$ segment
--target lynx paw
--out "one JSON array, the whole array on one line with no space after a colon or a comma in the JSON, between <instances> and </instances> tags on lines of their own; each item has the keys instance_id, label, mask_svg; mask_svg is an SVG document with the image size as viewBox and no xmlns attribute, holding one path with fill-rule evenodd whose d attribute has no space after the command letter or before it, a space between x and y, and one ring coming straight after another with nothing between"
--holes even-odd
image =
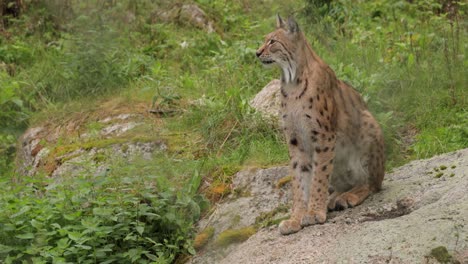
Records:
<instances>
[{"instance_id":1,"label":"lynx paw","mask_svg":"<svg viewBox=\"0 0 468 264\"><path fill-rule=\"evenodd\" d=\"M298 220L292 219L288 219L290 220L285 220L281 222L279 226L279 230L282 235L286 235L298 232L302 228L301 225Z\"/></svg>"},{"instance_id":2,"label":"lynx paw","mask_svg":"<svg viewBox=\"0 0 468 264\"><path fill-rule=\"evenodd\" d=\"M316 224L323 224L326 220L326 213L324 212L311 212L302 217L301 222L301 226L304 227Z\"/></svg>"},{"instance_id":3,"label":"lynx paw","mask_svg":"<svg viewBox=\"0 0 468 264\"><path fill-rule=\"evenodd\" d=\"M355 194L349 193L343 193L334 199L329 201L328 208L330 211L337 210L342 210L353 207L359 204L359 196L358 198Z\"/></svg>"}]
</instances>

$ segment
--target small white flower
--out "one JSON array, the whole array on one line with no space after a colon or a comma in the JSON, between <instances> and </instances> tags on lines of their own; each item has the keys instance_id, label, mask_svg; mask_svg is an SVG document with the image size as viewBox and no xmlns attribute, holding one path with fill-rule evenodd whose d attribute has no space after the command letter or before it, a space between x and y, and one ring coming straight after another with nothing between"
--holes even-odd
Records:
<instances>
[{"instance_id":1,"label":"small white flower","mask_svg":"<svg viewBox=\"0 0 468 264\"><path fill-rule=\"evenodd\" d=\"M186 48L189 46L188 42L184 41L180 43L181 48L185 49Z\"/></svg>"}]
</instances>

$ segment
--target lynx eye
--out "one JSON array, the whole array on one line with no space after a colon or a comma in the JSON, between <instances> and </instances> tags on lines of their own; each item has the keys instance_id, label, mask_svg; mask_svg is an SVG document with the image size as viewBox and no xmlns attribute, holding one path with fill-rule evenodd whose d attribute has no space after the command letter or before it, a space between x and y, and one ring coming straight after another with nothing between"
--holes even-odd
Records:
<instances>
[{"instance_id":1,"label":"lynx eye","mask_svg":"<svg viewBox=\"0 0 468 264\"><path fill-rule=\"evenodd\" d=\"M270 45L271 45L277 41L273 39L270 39L269 44Z\"/></svg>"}]
</instances>

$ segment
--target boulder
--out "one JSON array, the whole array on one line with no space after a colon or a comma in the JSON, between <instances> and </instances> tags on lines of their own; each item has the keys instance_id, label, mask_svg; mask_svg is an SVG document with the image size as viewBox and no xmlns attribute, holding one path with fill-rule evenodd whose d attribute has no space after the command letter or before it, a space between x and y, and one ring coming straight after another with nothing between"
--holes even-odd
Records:
<instances>
[{"instance_id":1,"label":"boulder","mask_svg":"<svg viewBox=\"0 0 468 264\"><path fill-rule=\"evenodd\" d=\"M280 107L280 89L281 83L279 79L274 79L269 83L250 101L250 105L263 115L265 118L277 120L278 118Z\"/></svg>"},{"instance_id":2,"label":"boulder","mask_svg":"<svg viewBox=\"0 0 468 264\"><path fill-rule=\"evenodd\" d=\"M109 114L100 117L95 121L83 119L79 116L70 118L67 122L57 125L46 122L41 125L30 128L20 137L17 149L17 169L20 175L34 175L40 172L58 178L65 175L72 176L84 173L102 174L108 169L109 161L118 159L131 160L136 157L141 157L149 160L155 151L163 151L168 147L163 140L153 140L149 138L135 137L133 130L138 129L145 129L151 123L150 116L138 113Z\"/></svg>"},{"instance_id":3,"label":"boulder","mask_svg":"<svg viewBox=\"0 0 468 264\"><path fill-rule=\"evenodd\" d=\"M284 177L288 175L288 167L275 167L273 168L256 170L252 169L238 172L234 177L232 185L233 192L227 197L227 201L220 204L216 205L216 210L208 217L199 221L198 226L202 229L209 227L213 227L215 236L226 229L238 229L254 225L257 218L263 213L271 212L282 205L287 204L290 194L287 188L277 188L276 184Z\"/></svg>"},{"instance_id":4,"label":"boulder","mask_svg":"<svg viewBox=\"0 0 468 264\"><path fill-rule=\"evenodd\" d=\"M208 18L206 14L198 5L194 4L176 4L171 7L167 9L163 8L159 9L153 13L152 18L153 23L161 22L168 23L178 23L186 25L190 25L204 30L209 33L215 32L214 22Z\"/></svg>"},{"instance_id":5,"label":"boulder","mask_svg":"<svg viewBox=\"0 0 468 264\"><path fill-rule=\"evenodd\" d=\"M267 214L282 205L290 206L290 191L289 184L280 184L289 171L286 167L241 171L234 177L234 188L240 188L225 202L217 206L212 215L199 223L201 229L211 226L216 229L214 239L226 228L239 228L249 225L257 227L258 232L242 243L235 243L223 248L210 243L193 257L190 263L357 263L434 263L443 262L448 259L454 263L468 263L468 148L424 160L417 160L394 170L386 175L382 191L372 195L359 206L339 212L329 213L326 224L307 227L297 233L286 236L279 235L275 220L273 226L263 226L253 219L261 215L269 215L273 220L282 218L285 214Z\"/></svg>"}]
</instances>

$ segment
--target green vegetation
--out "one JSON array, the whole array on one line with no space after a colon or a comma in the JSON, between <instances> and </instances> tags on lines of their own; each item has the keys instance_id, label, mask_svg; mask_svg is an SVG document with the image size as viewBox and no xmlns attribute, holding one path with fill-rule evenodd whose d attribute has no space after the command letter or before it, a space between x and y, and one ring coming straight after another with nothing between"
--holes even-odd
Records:
<instances>
[{"instance_id":1,"label":"green vegetation","mask_svg":"<svg viewBox=\"0 0 468 264\"><path fill-rule=\"evenodd\" d=\"M315 50L336 71L337 75L360 91L381 124L385 133L389 169L413 159L429 157L441 153L468 147L467 73L467 5L461 2L432 0L398 1L345 1L306 0L302 1L255 1L195 0L213 26L213 33L175 17L166 21L158 11L178 8L183 1L99 1L5 0L0 3L24 3L19 14L4 14L0 23L0 176L2 188L0 198L0 257L7 263L20 262L140 262L171 263L180 255L193 253L194 223L207 206L205 201L197 192L202 178L211 185L201 191L213 202L230 193L231 178L239 169L249 166L261 167L288 163L287 149L277 126L262 118L249 105L249 100L280 72L263 69L253 54L266 34L273 29L275 13L295 14ZM109 171L102 177L94 176L94 171L73 178L53 179L38 175L33 178L15 174L15 147L18 137L27 127L42 124L63 125L71 121L78 123L92 138L80 139L74 135L61 135L51 146L50 160L56 163L55 156L81 148L103 147L135 141L144 142L162 140L168 144L168 151L154 154L153 160L138 159L130 164L98 155L96 161L112 161ZM143 125L119 138L107 139L99 137L98 132L102 127L98 117L115 113L118 108L125 109L118 113L146 113L151 108L155 122Z\"/></svg>"},{"instance_id":2,"label":"green vegetation","mask_svg":"<svg viewBox=\"0 0 468 264\"><path fill-rule=\"evenodd\" d=\"M434 258L440 263L452 263L453 258L448 251L446 247L442 246L438 246L440 247L433 248L430 253L430 256Z\"/></svg>"},{"instance_id":3,"label":"green vegetation","mask_svg":"<svg viewBox=\"0 0 468 264\"><path fill-rule=\"evenodd\" d=\"M0 205L2 209L0 216L0 257L7 263L16 263L20 261L37 263L62 262L93 263L147 263L151 262L162 263L171 263L179 253L194 253L192 242L193 221L197 219L203 209L200 205L206 204L201 196L195 193L201 180L198 174L193 174L189 181L183 184L179 193L173 190L179 185L168 180L158 164L151 165L141 160L131 162L122 160L112 162L107 172L98 175L88 174L56 180L37 175L33 177L21 177L21 183L11 185L5 180L1 181Z\"/></svg>"},{"instance_id":4,"label":"green vegetation","mask_svg":"<svg viewBox=\"0 0 468 264\"><path fill-rule=\"evenodd\" d=\"M229 229L224 231L219 234L215 242L215 245L221 247L225 247L234 243L237 243L242 242L246 240L251 236L256 233L256 229L253 227L244 227L246 228L236 229Z\"/></svg>"},{"instance_id":5,"label":"green vegetation","mask_svg":"<svg viewBox=\"0 0 468 264\"><path fill-rule=\"evenodd\" d=\"M203 230L203 231L196 235L196 236L194 239L194 248L198 250L199 249L203 248L209 241L209 239L211 239L213 237L215 230L213 227L208 227Z\"/></svg>"},{"instance_id":6,"label":"green vegetation","mask_svg":"<svg viewBox=\"0 0 468 264\"><path fill-rule=\"evenodd\" d=\"M284 214L285 214L289 212L289 207L284 205L281 205L269 212L263 213L260 214L255 220L255 225L258 227L267 227L272 225L279 224L281 221L289 218L289 214L288 216L284 216ZM282 217L278 217L277 214L283 214L283 215Z\"/></svg>"}]
</instances>

